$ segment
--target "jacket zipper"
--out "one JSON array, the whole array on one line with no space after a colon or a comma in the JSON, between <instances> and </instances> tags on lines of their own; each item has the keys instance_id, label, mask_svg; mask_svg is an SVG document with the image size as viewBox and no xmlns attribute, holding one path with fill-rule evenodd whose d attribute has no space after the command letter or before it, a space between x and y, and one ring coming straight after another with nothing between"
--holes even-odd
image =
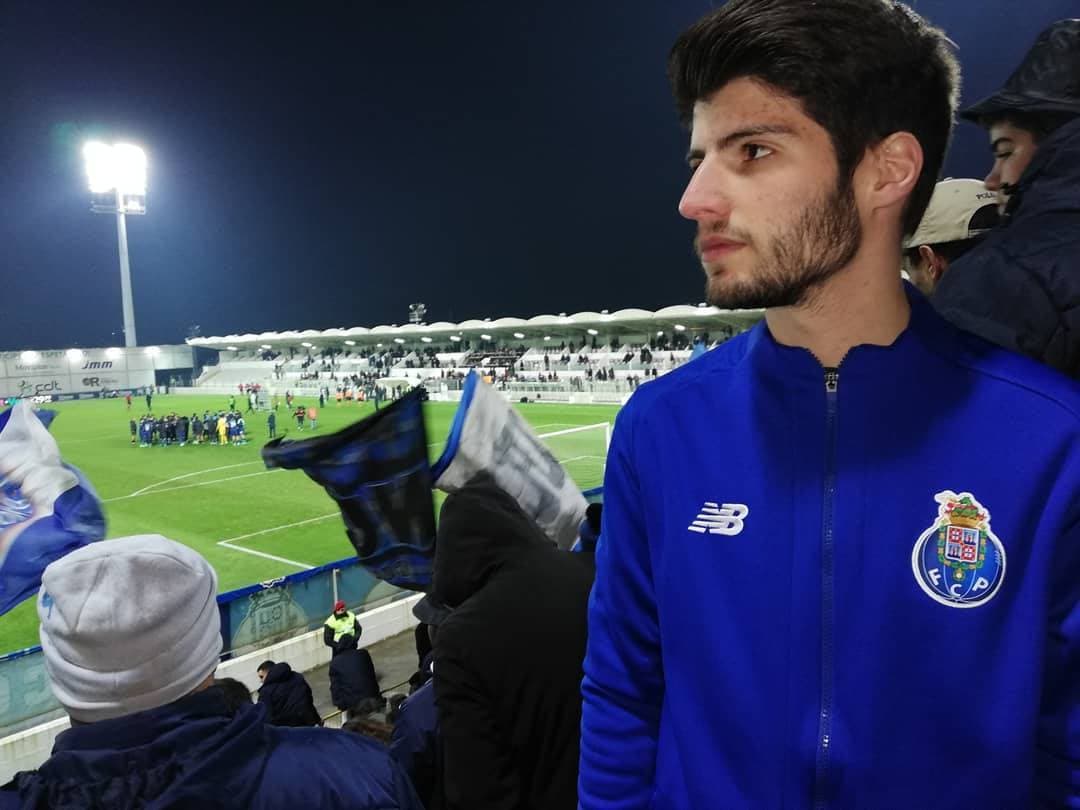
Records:
<instances>
[{"instance_id":1,"label":"jacket zipper","mask_svg":"<svg viewBox=\"0 0 1080 810\"><path fill-rule=\"evenodd\" d=\"M826 368L824 375L826 399L825 465L823 515L821 545L822 558L821 571L821 689L815 773L815 810L825 810L828 806L828 776L832 739L834 656L834 513L836 489L836 456L838 368Z\"/></svg>"}]
</instances>

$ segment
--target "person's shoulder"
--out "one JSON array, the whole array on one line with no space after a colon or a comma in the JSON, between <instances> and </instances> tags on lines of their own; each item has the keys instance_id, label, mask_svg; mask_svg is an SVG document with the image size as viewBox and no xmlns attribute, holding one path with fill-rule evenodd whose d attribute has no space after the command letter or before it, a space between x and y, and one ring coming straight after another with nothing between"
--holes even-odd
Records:
<instances>
[{"instance_id":1,"label":"person's shoulder","mask_svg":"<svg viewBox=\"0 0 1080 810\"><path fill-rule=\"evenodd\" d=\"M292 728L267 726L267 737L272 749L264 771L263 795L278 796L285 794L310 802L310 806L323 806L319 800L321 791L331 789L338 798L346 800L345 806L360 807L397 807L397 777L388 750L380 744L362 735L341 730L317 728Z\"/></svg>"},{"instance_id":2,"label":"person's shoulder","mask_svg":"<svg viewBox=\"0 0 1080 810\"><path fill-rule=\"evenodd\" d=\"M759 331L764 328L763 323L727 340L699 357L683 364L675 369L640 386L629 399L620 413L620 419L630 419L643 417L658 406L680 396L688 390L697 386L713 384L716 378L737 371L756 340L760 338Z\"/></svg>"},{"instance_id":3,"label":"person's shoulder","mask_svg":"<svg viewBox=\"0 0 1080 810\"><path fill-rule=\"evenodd\" d=\"M1045 424L1048 428L1055 423L1074 429L1080 428L1080 383L1044 364L1021 354L1003 349L978 336L951 326L955 337L946 347L936 346L950 362L976 376L985 385L998 391L998 397L994 400L998 408L1005 401L1031 409L1038 409L1043 417L1056 420Z\"/></svg>"}]
</instances>

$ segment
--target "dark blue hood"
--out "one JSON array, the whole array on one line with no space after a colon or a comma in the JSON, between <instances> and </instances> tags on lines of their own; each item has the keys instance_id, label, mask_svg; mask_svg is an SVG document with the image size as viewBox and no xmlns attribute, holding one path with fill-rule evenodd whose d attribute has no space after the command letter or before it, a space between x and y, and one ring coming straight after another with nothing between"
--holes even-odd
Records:
<instances>
[{"instance_id":1,"label":"dark blue hood","mask_svg":"<svg viewBox=\"0 0 1080 810\"><path fill-rule=\"evenodd\" d=\"M1017 191L1009 201L1008 212L1013 220L1045 215L1051 213L1080 211L1080 117L1057 130L1040 144L1032 161L1019 181Z\"/></svg>"},{"instance_id":2,"label":"dark blue hood","mask_svg":"<svg viewBox=\"0 0 1080 810\"><path fill-rule=\"evenodd\" d=\"M37 771L20 774L15 780L24 807L85 808L247 807L252 804L270 748L264 739L265 707L243 705L235 715L229 716L221 690L213 687L169 705L111 720L71 728L57 738L51 758Z\"/></svg>"}]
</instances>

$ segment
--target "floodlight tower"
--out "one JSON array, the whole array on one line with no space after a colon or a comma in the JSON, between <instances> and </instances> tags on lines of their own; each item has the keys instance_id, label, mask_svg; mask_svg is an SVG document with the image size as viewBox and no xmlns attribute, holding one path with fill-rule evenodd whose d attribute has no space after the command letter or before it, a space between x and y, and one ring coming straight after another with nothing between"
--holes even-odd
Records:
<instances>
[{"instance_id":1,"label":"floodlight tower","mask_svg":"<svg viewBox=\"0 0 1080 810\"><path fill-rule=\"evenodd\" d=\"M127 241L125 214L145 215L147 161L145 153L141 148L128 144L106 144L99 142L88 142L83 150L90 191L92 195L91 210L96 213L116 214L117 219L125 347L137 346Z\"/></svg>"}]
</instances>

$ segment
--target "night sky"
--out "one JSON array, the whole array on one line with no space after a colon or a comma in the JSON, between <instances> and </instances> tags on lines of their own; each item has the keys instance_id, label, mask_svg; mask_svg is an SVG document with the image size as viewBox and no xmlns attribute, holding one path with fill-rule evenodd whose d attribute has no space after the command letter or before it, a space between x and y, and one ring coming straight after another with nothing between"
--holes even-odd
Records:
<instances>
[{"instance_id":1,"label":"night sky","mask_svg":"<svg viewBox=\"0 0 1080 810\"><path fill-rule=\"evenodd\" d=\"M195 323L204 335L404 322L409 302L426 302L429 321L695 303L702 298L702 276L689 248L692 229L675 211L684 181L686 137L675 120L665 76L665 57L677 33L714 5L706 0L527 2L356 1L351 3L238 5L230 10L196 4L4 3L0 21L0 349L123 345L115 219L90 213L79 150L88 137L137 142L149 152L148 216L128 219L139 344L180 342ZM1046 23L1077 13L1076 0L918 0L915 7L946 30L959 45L968 102L998 87ZM962 123L946 168L951 176L983 176L989 164L982 131Z\"/></svg>"}]
</instances>

